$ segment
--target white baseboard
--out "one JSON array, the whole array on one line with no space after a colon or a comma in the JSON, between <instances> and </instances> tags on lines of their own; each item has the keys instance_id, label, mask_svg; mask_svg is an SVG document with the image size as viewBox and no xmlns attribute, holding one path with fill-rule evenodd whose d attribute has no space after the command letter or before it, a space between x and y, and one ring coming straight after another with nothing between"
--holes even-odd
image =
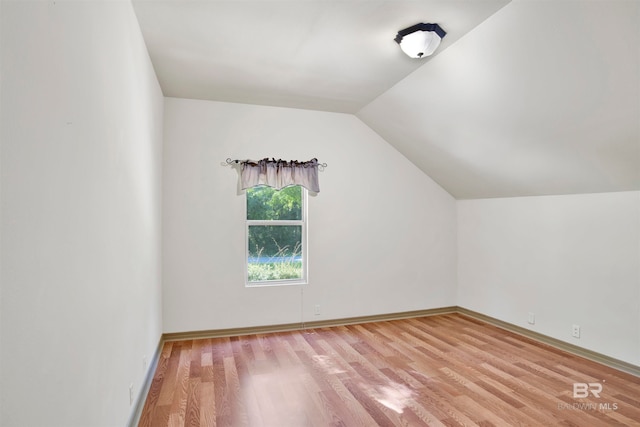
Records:
<instances>
[{"instance_id":1,"label":"white baseboard","mask_svg":"<svg viewBox=\"0 0 640 427\"><path fill-rule=\"evenodd\" d=\"M137 427L139 423L146 400L160 359L160 355L165 341L161 335L159 342L147 368L144 378L136 398L133 404L133 408L127 423L127 427Z\"/></svg>"}]
</instances>

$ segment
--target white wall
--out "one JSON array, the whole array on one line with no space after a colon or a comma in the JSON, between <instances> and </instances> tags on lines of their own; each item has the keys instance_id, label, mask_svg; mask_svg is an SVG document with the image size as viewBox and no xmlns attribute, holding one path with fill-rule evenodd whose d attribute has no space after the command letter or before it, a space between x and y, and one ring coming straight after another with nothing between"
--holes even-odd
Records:
<instances>
[{"instance_id":1,"label":"white wall","mask_svg":"<svg viewBox=\"0 0 640 427\"><path fill-rule=\"evenodd\" d=\"M160 258L161 154L163 99L129 1L1 1L2 24L1 221L1 338L2 346L0 380L2 387L0 418L1 426L123 426L131 414L128 384L133 383L137 395L144 375L143 356L152 357L162 332Z\"/></svg>"},{"instance_id":2,"label":"white wall","mask_svg":"<svg viewBox=\"0 0 640 427\"><path fill-rule=\"evenodd\" d=\"M633 364L640 365L640 192L613 193L458 201L458 305ZM578 340L570 335L573 323L581 326L581 336ZM528 312L535 313L535 325L527 324Z\"/></svg>"},{"instance_id":3,"label":"white wall","mask_svg":"<svg viewBox=\"0 0 640 427\"><path fill-rule=\"evenodd\" d=\"M398 312L455 305L455 200L353 115L291 109L167 98L165 102L163 212L163 287L165 332L174 332L268 325ZM309 284L304 286L244 288L244 195L237 192L237 172L220 164L228 157L235 159L272 157L304 160L316 157L329 166L320 174L321 194L309 198ZM314 315L314 304L321 304L321 315Z\"/></svg>"}]
</instances>

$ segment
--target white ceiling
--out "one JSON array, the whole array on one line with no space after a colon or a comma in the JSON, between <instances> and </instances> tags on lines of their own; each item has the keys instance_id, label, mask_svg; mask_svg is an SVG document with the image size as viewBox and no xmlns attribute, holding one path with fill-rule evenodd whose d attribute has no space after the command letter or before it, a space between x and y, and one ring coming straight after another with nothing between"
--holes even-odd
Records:
<instances>
[{"instance_id":1,"label":"white ceiling","mask_svg":"<svg viewBox=\"0 0 640 427\"><path fill-rule=\"evenodd\" d=\"M512 0L312 0L226 0L132 0L152 60L165 96L353 113L457 198L499 197L640 190L640 0ZM435 55L422 61L406 57L393 40L397 31L419 22L438 22L448 33Z\"/></svg>"},{"instance_id":2,"label":"white ceiling","mask_svg":"<svg viewBox=\"0 0 640 427\"><path fill-rule=\"evenodd\" d=\"M247 103L350 113L354 113L426 62L413 60L402 53L394 39L398 31L423 20L438 22L448 33L437 52L441 52L505 4L509 0L384 0L253 0L133 0L134 5L148 49L165 96Z\"/></svg>"}]
</instances>

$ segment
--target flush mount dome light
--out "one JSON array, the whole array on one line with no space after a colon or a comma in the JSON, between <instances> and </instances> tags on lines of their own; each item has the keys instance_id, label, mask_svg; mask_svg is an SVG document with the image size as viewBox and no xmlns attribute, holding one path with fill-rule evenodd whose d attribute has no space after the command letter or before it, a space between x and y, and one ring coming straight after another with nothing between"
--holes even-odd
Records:
<instances>
[{"instance_id":1,"label":"flush mount dome light","mask_svg":"<svg viewBox=\"0 0 640 427\"><path fill-rule=\"evenodd\" d=\"M412 58L420 58L430 56L436 50L446 33L438 24L433 24L419 23L403 30L399 31L395 39L405 53Z\"/></svg>"}]
</instances>

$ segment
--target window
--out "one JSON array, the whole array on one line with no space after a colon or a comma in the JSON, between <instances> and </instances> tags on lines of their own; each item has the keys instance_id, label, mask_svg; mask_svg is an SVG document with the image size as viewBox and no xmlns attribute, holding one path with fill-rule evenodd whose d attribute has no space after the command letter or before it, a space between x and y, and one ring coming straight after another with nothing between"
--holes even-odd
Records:
<instances>
[{"instance_id":1,"label":"window","mask_svg":"<svg viewBox=\"0 0 640 427\"><path fill-rule=\"evenodd\" d=\"M306 204L307 190L300 186L291 186L278 190L265 186L261 186L246 189L246 237L247 245L246 284L251 285L297 284L307 283L306 240Z\"/></svg>"}]
</instances>

